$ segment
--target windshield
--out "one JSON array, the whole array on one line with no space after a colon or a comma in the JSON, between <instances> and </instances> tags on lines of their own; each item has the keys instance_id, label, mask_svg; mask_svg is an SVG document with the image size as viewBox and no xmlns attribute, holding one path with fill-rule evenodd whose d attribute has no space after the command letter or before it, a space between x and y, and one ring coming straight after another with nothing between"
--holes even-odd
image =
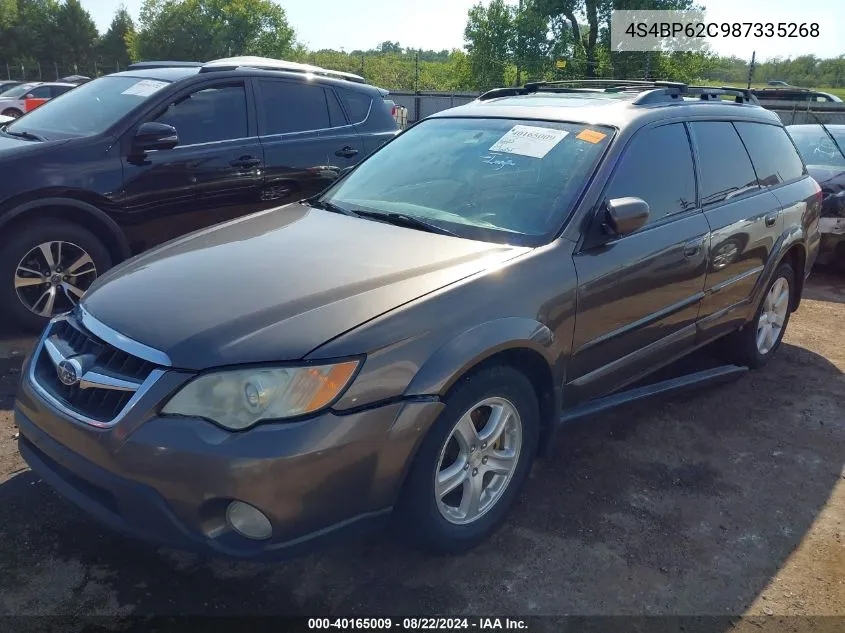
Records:
<instances>
[{"instance_id":1,"label":"windshield","mask_svg":"<svg viewBox=\"0 0 845 633\"><path fill-rule=\"evenodd\" d=\"M33 132L45 137L89 136L102 133L160 89L168 85L169 82L123 76L108 76L87 83L45 103L6 128L9 132L20 131Z\"/></svg>"},{"instance_id":2,"label":"windshield","mask_svg":"<svg viewBox=\"0 0 845 633\"><path fill-rule=\"evenodd\" d=\"M613 129L570 123L497 119L434 119L423 122L403 134L361 164L344 179L328 190L320 199L349 211L402 215L426 221L466 238L534 247L546 242L556 233L613 135Z\"/></svg>"},{"instance_id":3,"label":"windshield","mask_svg":"<svg viewBox=\"0 0 845 633\"><path fill-rule=\"evenodd\" d=\"M0 94L0 97L5 98L19 98L25 95L29 90L38 84L27 84L16 86Z\"/></svg>"},{"instance_id":4,"label":"windshield","mask_svg":"<svg viewBox=\"0 0 845 633\"><path fill-rule=\"evenodd\" d=\"M821 125L800 125L787 128L806 164L811 165L820 165L838 167L845 167L845 159L831 138L826 132ZM841 142L837 137L837 143Z\"/></svg>"}]
</instances>

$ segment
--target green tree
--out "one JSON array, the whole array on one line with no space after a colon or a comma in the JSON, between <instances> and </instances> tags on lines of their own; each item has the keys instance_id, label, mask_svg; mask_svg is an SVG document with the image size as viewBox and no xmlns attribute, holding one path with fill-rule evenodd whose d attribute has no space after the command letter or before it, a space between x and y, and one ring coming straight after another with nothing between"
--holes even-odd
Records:
<instances>
[{"instance_id":1,"label":"green tree","mask_svg":"<svg viewBox=\"0 0 845 633\"><path fill-rule=\"evenodd\" d=\"M487 7L480 3L472 7L468 13L468 20L465 30L465 43L469 61L474 88L481 91L505 85L505 74L512 57L512 43L514 39L514 13L511 6L500 0L492 0Z\"/></svg>"},{"instance_id":2,"label":"green tree","mask_svg":"<svg viewBox=\"0 0 845 633\"><path fill-rule=\"evenodd\" d=\"M17 19L18 13L17 4L17 0L0 0L0 29L5 29L12 25Z\"/></svg>"},{"instance_id":3,"label":"green tree","mask_svg":"<svg viewBox=\"0 0 845 633\"><path fill-rule=\"evenodd\" d=\"M59 60L69 63L75 63L82 67L90 67L95 57L95 47L98 36L97 28L90 15L81 5L79 0L67 0L59 8L55 18L57 33L55 41L55 54L54 61Z\"/></svg>"},{"instance_id":4,"label":"green tree","mask_svg":"<svg viewBox=\"0 0 845 633\"><path fill-rule=\"evenodd\" d=\"M141 27L137 36L137 54L143 59L181 59L205 61L216 58L241 55L254 55L278 58L289 56L294 52L294 31L288 24L284 10L270 0L145 0L141 10Z\"/></svg>"},{"instance_id":5,"label":"green tree","mask_svg":"<svg viewBox=\"0 0 845 633\"><path fill-rule=\"evenodd\" d=\"M99 41L98 49L100 61L108 67L113 67L117 65L121 68L125 68L133 59L132 49L135 39L135 28L134 23L125 6L121 5L115 14L109 28Z\"/></svg>"}]
</instances>

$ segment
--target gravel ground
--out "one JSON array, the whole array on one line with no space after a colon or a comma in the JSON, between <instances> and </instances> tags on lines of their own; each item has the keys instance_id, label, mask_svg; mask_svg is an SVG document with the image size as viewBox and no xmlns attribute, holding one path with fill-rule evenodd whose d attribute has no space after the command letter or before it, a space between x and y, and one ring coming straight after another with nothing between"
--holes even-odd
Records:
<instances>
[{"instance_id":1,"label":"gravel ground","mask_svg":"<svg viewBox=\"0 0 845 633\"><path fill-rule=\"evenodd\" d=\"M0 343L0 614L136 615L247 614L344 615L462 613L527 616L535 614L845 616L845 279L828 274L811 278L801 309L793 317L782 349L767 368L741 376L732 383L633 406L583 422L563 432L552 457L538 464L505 526L485 545L461 557L433 558L403 548L382 534L282 564L262 565L211 560L143 545L108 532L55 494L26 468L17 451L11 410L20 361L31 339L8 339ZM793 631L797 622L843 631L845 620L770 619Z\"/></svg>"}]
</instances>

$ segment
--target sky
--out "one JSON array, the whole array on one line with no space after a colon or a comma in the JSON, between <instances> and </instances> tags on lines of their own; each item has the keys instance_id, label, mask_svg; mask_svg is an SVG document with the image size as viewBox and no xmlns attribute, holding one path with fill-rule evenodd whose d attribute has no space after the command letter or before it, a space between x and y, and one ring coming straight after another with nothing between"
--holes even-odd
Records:
<instances>
[{"instance_id":1,"label":"sky","mask_svg":"<svg viewBox=\"0 0 845 633\"><path fill-rule=\"evenodd\" d=\"M397 41L404 47L438 50L462 47L467 11L479 0L276 0L286 11L289 22L297 32L298 39L312 49L330 48L343 50L370 49L385 41ZM750 58L754 49L758 59L814 54L819 57L834 57L845 53L845 11L840 8L841 0L698 0L706 8L708 22L819 22L821 35L817 38L775 39L723 39L713 42L713 48L718 54ZM101 32L107 29L115 10L116 0L81 0L82 5L89 11ZM122 0L133 17L137 19L142 0ZM480 0L486 5L491 0ZM514 5L518 0L508 0Z\"/></svg>"}]
</instances>

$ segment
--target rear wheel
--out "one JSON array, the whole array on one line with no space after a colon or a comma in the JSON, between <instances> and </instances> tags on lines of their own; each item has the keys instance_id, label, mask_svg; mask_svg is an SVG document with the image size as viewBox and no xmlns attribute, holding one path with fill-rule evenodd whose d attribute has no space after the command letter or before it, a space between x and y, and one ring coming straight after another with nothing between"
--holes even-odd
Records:
<instances>
[{"instance_id":1,"label":"rear wheel","mask_svg":"<svg viewBox=\"0 0 845 633\"><path fill-rule=\"evenodd\" d=\"M42 224L26 225L14 232L0 253L0 305L12 323L30 331L40 330L53 317L70 311L98 276L111 266L111 259L107 250L93 234L76 224L49 219Z\"/></svg>"},{"instance_id":2,"label":"rear wheel","mask_svg":"<svg viewBox=\"0 0 845 633\"><path fill-rule=\"evenodd\" d=\"M754 368L761 367L767 363L781 343L790 318L794 292L796 287L794 273L790 264L783 262L777 269L752 320L740 330L726 340L723 348L732 361Z\"/></svg>"},{"instance_id":3,"label":"rear wheel","mask_svg":"<svg viewBox=\"0 0 845 633\"><path fill-rule=\"evenodd\" d=\"M539 435L539 409L533 387L525 375L510 366L493 366L481 370L465 379L446 399L446 408L430 430L418 452L397 509L403 534L411 544L434 552L449 553L464 551L476 546L500 525L528 474L536 452Z\"/></svg>"}]
</instances>

